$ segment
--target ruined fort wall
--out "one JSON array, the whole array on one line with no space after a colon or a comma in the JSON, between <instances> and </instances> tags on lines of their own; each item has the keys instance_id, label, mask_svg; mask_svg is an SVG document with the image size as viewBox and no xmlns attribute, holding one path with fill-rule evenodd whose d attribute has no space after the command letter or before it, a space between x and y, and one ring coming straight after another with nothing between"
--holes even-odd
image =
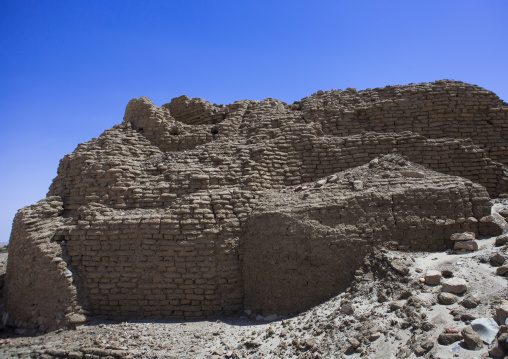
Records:
<instances>
[{"instance_id":1,"label":"ruined fort wall","mask_svg":"<svg viewBox=\"0 0 508 359\"><path fill-rule=\"evenodd\" d=\"M477 86L455 81L437 81L433 83L415 84L404 86L393 86L356 92L355 90L320 92L302 100L301 105L303 114L306 119L320 123L324 134L336 136L347 136L359 134L363 131L386 132L397 132L410 131L432 138L450 138L473 139L474 143L484 149L489 157L497 161L506 163L508 151L506 140L508 133L508 105L502 101L493 93Z\"/></svg>"},{"instance_id":2,"label":"ruined fort wall","mask_svg":"<svg viewBox=\"0 0 508 359\"><path fill-rule=\"evenodd\" d=\"M392 186L371 187L363 192L341 191L342 196L338 196L333 187L317 188L306 193L288 193L274 201L270 192L261 196L259 205L250 217L242 243L243 265L243 277L245 289L245 307L267 315L275 313L290 313L306 309L337 294L349 285L364 256L375 247L383 246L392 249L433 251L450 249L454 245L449 238L452 233L471 231L478 234L480 217L490 214L487 192L479 186L466 182L459 185L451 178L425 178L430 190L419 186L416 179L405 184L392 180Z\"/></svg>"},{"instance_id":3,"label":"ruined fort wall","mask_svg":"<svg viewBox=\"0 0 508 359\"><path fill-rule=\"evenodd\" d=\"M114 142L106 138L97 140L103 144L92 143L81 152L64 158L60 164L59 175L54 181L49 194L62 196L69 215L80 206L90 203L100 203L116 209L159 208L170 205L177 199L202 190L236 187L257 191L285 187L314 181L337 172L361 165L382 154L397 153L406 156L412 161L444 173L463 177L485 186L491 195L508 192L508 180L504 166L487 158L484 151L476 147L471 141L452 139L428 139L415 133L367 133L343 138L310 136L290 136L253 145L235 144L221 148L219 143L184 153L163 153L155 147L146 145L140 135L131 130L116 130L104 137L112 135L123 140Z\"/></svg>"},{"instance_id":4,"label":"ruined fort wall","mask_svg":"<svg viewBox=\"0 0 508 359\"><path fill-rule=\"evenodd\" d=\"M176 120L185 124L192 125L215 124L224 120L229 110L227 106L221 105L213 105L209 102L199 98L194 98L192 99L187 96L183 95L162 106L163 108L167 108L170 112L172 117L176 119Z\"/></svg>"},{"instance_id":5,"label":"ruined fort wall","mask_svg":"<svg viewBox=\"0 0 508 359\"><path fill-rule=\"evenodd\" d=\"M214 106L202 100L183 98L163 107L154 106L148 98L133 99L127 106L124 122L82 145L62 160L46 200L18 212L13 228L6 283L9 314L29 324L38 323L47 329L71 323L70 315L88 312L113 318L152 317L196 317L232 313L248 307L259 311L283 313L301 310L336 293L349 283L362 255L379 245L401 250L437 250L450 247L449 235L467 230L486 235L490 226L480 220L489 214L489 196L508 192L507 168L500 162L505 155L506 105L492 93L470 85L447 81L364 91L320 92L290 106L278 100L240 101L228 106ZM371 161L384 154L400 154L408 158L392 157ZM382 161L390 170L375 172ZM32 268L23 260L34 257ZM362 182L358 190L353 185L356 180ZM16 303L17 296L30 298ZM460 177L445 176L428 169Z\"/></svg>"},{"instance_id":6,"label":"ruined fort wall","mask_svg":"<svg viewBox=\"0 0 508 359\"><path fill-rule=\"evenodd\" d=\"M70 324L73 314L79 314L81 309L73 279L73 274L69 269L65 260L65 256L59 244L53 241L53 237L56 230L63 225L64 220L60 216L63 210L62 202L59 197L48 197L31 206L19 210L14 219L13 228L9 244L8 270L5 279L8 284L5 291L6 309L12 323L18 326L38 327L41 331L54 330L61 326Z\"/></svg>"},{"instance_id":7,"label":"ruined fort wall","mask_svg":"<svg viewBox=\"0 0 508 359\"><path fill-rule=\"evenodd\" d=\"M87 211L76 221L56 233L61 238L76 272L81 274L83 285L90 300L92 313L117 318L150 317L188 317L230 314L243 308L243 291L240 265L237 248L242 227L257 196L240 191L219 191L195 194L186 200L164 210L123 211L99 210Z\"/></svg>"}]
</instances>

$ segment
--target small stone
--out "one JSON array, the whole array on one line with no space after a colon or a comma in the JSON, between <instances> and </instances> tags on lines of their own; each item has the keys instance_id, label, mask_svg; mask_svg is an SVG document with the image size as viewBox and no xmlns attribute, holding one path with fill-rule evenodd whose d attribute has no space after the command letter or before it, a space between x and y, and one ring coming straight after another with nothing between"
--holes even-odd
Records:
<instances>
[{"instance_id":1,"label":"small stone","mask_svg":"<svg viewBox=\"0 0 508 359\"><path fill-rule=\"evenodd\" d=\"M508 316L508 305L502 305L496 308L496 319L498 324L500 325L504 325L506 324L505 322Z\"/></svg>"},{"instance_id":2,"label":"small stone","mask_svg":"<svg viewBox=\"0 0 508 359\"><path fill-rule=\"evenodd\" d=\"M508 272L508 265L504 265L502 266L497 268L496 271L497 275L504 276L506 276Z\"/></svg>"},{"instance_id":3,"label":"small stone","mask_svg":"<svg viewBox=\"0 0 508 359\"><path fill-rule=\"evenodd\" d=\"M489 261L492 266L498 267L504 264L506 260L506 258L502 255L499 253L497 253L495 254L489 258Z\"/></svg>"},{"instance_id":4,"label":"small stone","mask_svg":"<svg viewBox=\"0 0 508 359\"><path fill-rule=\"evenodd\" d=\"M315 188L319 188L323 186L327 183L327 180L326 179L322 179L322 180L317 181L314 186Z\"/></svg>"},{"instance_id":5,"label":"small stone","mask_svg":"<svg viewBox=\"0 0 508 359\"><path fill-rule=\"evenodd\" d=\"M460 250L473 251L477 251L479 247L478 248L478 244L476 240L472 240L470 241L456 241L454 244L454 250Z\"/></svg>"},{"instance_id":6,"label":"small stone","mask_svg":"<svg viewBox=\"0 0 508 359\"><path fill-rule=\"evenodd\" d=\"M434 270L428 270L426 274L425 281L426 284L429 285L439 285L441 282L441 278L442 276L440 271Z\"/></svg>"},{"instance_id":7,"label":"small stone","mask_svg":"<svg viewBox=\"0 0 508 359\"><path fill-rule=\"evenodd\" d=\"M508 325L500 325L499 330L497 334L497 336L499 336L504 333L508 333Z\"/></svg>"},{"instance_id":8,"label":"small stone","mask_svg":"<svg viewBox=\"0 0 508 359\"><path fill-rule=\"evenodd\" d=\"M429 331L435 327L436 326L432 323L427 321L422 323L421 328L425 331Z\"/></svg>"},{"instance_id":9,"label":"small stone","mask_svg":"<svg viewBox=\"0 0 508 359\"><path fill-rule=\"evenodd\" d=\"M363 190L364 186L362 181L358 180L354 181L353 182L353 189L354 191L358 191Z\"/></svg>"},{"instance_id":10,"label":"small stone","mask_svg":"<svg viewBox=\"0 0 508 359\"><path fill-rule=\"evenodd\" d=\"M449 345L455 342L461 341L462 339L462 335L459 333L448 333L444 332L439 335L438 340L439 344L444 345Z\"/></svg>"},{"instance_id":11,"label":"small stone","mask_svg":"<svg viewBox=\"0 0 508 359\"><path fill-rule=\"evenodd\" d=\"M352 315L354 313L355 309L354 306L349 302L345 302L347 303L342 304L340 310L343 313L348 315Z\"/></svg>"},{"instance_id":12,"label":"small stone","mask_svg":"<svg viewBox=\"0 0 508 359\"><path fill-rule=\"evenodd\" d=\"M88 319L85 315L76 313L72 313L68 318L69 324L73 324L74 325L78 324L82 324L88 321Z\"/></svg>"},{"instance_id":13,"label":"small stone","mask_svg":"<svg viewBox=\"0 0 508 359\"><path fill-rule=\"evenodd\" d=\"M422 348L427 352L433 348L434 344L430 339L427 339L423 340L419 343Z\"/></svg>"},{"instance_id":14,"label":"small stone","mask_svg":"<svg viewBox=\"0 0 508 359\"><path fill-rule=\"evenodd\" d=\"M388 299L388 298L384 293L380 293L377 298L377 301L380 303L386 302Z\"/></svg>"},{"instance_id":15,"label":"small stone","mask_svg":"<svg viewBox=\"0 0 508 359\"><path fill-rule=\"evenodd\" d=\"M480 299L475 295L468 295L460 304L464 307L470 309L476 308L480 303Z\"/></svg>"},{"instance_id":16,"label":"small stone","mask_svg":"<svg viewBox=\"0 0 508 359\"><path fill-rule=\"evenodd\" d=\"M336 183L338 180L338 176L334 175L333 175L329 177L328 178L327 182L330 183Z\"/></svg>"},{"instance_id":17,"label":"small stone","mask_svg":"<svg viewBox=\"0 0 508 359\"><path fill-rule=\"evenodd\" d=\"M451 293L443 292L438 295L438 300L440 304L446 305L450 305L456 303L458 300L458 296L455 295Z\"/></svg>"},{"instance_id":18,"label":"small stone","mask_svg":"<svg viewBox=\"0 0 508 359\"><path fill-rule=\"evenodd\" d=\"M501 246L505 245L508 241L508 235L501 235L497 237L496 236L495 245L496 246Z\"/></svg>"},{"instance_id":19,"label":"small stone","mask_svg":"<svg viewBox=\"0 0 508 359\"><path fill-rule=\"evenodd\" d=\"M359 347L361 343L357 339L353 338L352 338L348 340L351 346L355 348L355 349Z\"/></svg>"},{"instance_id":20,"label":"small stone","mask_svg":"<svg viewBox=\"0 0 508 359\"><path fill-rule=\"evenodd\" d=\"M448 277L453 277L453 273L452 270L448 269L445 269L441 271L441 272L443 276L443 277L450 278Z\"/></svg>"},{"instance_id":21,"label":"small stone","mask_svg":"<svg viewBox=\"0 0 508 359\"><path fill-rule=\"evenodd\" d=\"M391 302L389 307L390 311L395 311L399 309L403 308L404 304L405 306L405 301L401 300L397 301L395 301Z\"/></svg>"},{"instance_id":22,"label":"small stone","mask_svg":"<svg viewBox=\"0 0 508 359\"><path fill-rule=\"evenodd\" d=\"M454 277L444 280L443 282L442 289L442 292L452 293L455 294L461 294L467 291L467 289L468 289L466 280L465 280L461 278Z\"/></svg>"},{"instance_id":23,"label":"small stone","mask_svg":"<svg viewBox=\"0 0 508 359\"><path fill-rule=\"evenodd\" d=\"M372 342L380 338L381 334L382 333L376 332L378 333L374 333L369 336L369 340Z\"/></svg>"},{"instance_id":24,"label":"small stone","mask_svg":"<svg viewBox=\"0 0 508 359\"><path fill-rule=\"evenodd\" d=\"M352 338L350 339L349 340L350 346L346 349L345 354L348 355L353 354L356 350L356 349L360 347L360 343L357 339L353 338Z\"/></svg>"},{"instance_id":25,"label":"small stone","mask_svg":"<svg viewBox=\"0 0 508 359\"><path fill-rule=\"evenodd\" d=\"M498 342L503 348L508 350L508 333L502 333L498 338Z\"/></svg>"},{"instance_id":26,"label":"small stone","mask_svg":"<svg viewBox=\"0 0 508 359\"><path fill-rule=\"evenodd\" d=\"M400 173L402 176L416 178L425 178L425 174L423 172L415 171L401 171Z\"/></svg>"},{"instance_id":27,"label":"small stone","mask_svg":"<svg viewBox=\"0 0 508 359\"><path fill-rule=\"evenodd\" d=\"M476 333L474 329L470 326L468 326L463 329L461 333L465 343L468 349L473 350L478 350L482 349L484 345L482 340L478 333Z\"/></svg>"},{"instance_id":28,"label":"small stone","mask_svg":"<svg viewBox=\"0 0 508 359\"><path fill-rule=\"evenodd\" d=\"M398 299L407 299L411 297L412 296L412 292L410 290L406 290L404 291L400 294L400 295Z\"/></svg>"},{"instance_id":29,"label":"small stone","mask_svg":"<svg viewBox=\"0 0 508 359\"><path fill-rule=\"evenodd\" d=\"M455 233L450 236L450 239L454 241L474 241L476 238L476 236L474 232L464 232L462 233Z\"/></svg>"},{"instance_id":30,"label":"small stone","mask_svg":"<svg viewBox=\"0 0 508 359\"><path fill-rule=\"evenodd\" d=\"M503 207L501 208L496 212L499 213L502 217L507 218L508 216L508 207Z\"/></svg>"},{"instance_id":31,"label":"small stone","mask_svg":"<svg viewBox=\"0 0 508 359\"><path fill-rule=\"evenodd\" d=\"M409 272L409 266L410 264L406 262L399 259L395 259L389 262L392 268L400 274L403 275L407 275Z\"/></svg>"},{"instance_id":32,"label":"small stone","mask_svg":"<svg viewBox=\"0 0 508 359\"><path fill-rule=\"evenodd\" d=\"M477 317L476 316L469 313L464 313L460 315L460 320L467 323L477 319Z\"/></svg>"},{"instance_id":33,"label":"small stone","mask_svg":"<svg viewBox=\"0 0 508 359\"><path fill-rule=\"evenodd\" d=\"M503 358L505 357L507 353L506 349L504 349L498 342L493 348L489 350L489 356L493 358Z\"/></svg>"},{"instance_id":34,"label":"small stone","mask_svg":"<svg viewBox=\"0 0 508 359\"><path fill-rule=\"evenodd\" d=\"M305 338L305 347L308 348L312 348L317 346L318 344L318 338L315 337Z\"/></svg>"}]
</instances>

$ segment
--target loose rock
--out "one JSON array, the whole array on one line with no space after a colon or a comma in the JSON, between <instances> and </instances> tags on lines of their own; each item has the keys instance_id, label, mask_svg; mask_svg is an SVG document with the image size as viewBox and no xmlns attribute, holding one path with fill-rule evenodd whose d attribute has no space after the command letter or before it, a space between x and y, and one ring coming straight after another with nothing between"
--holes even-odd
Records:
<instances>
[{"instance_id":1,"label":"loose rock","mask_svg":"<svg viewBox=\"0 0 508 359\"><path fill-rule=\"evenodd\" d=\"M460 304L464 307L470 309L476 308L480 303L480 299L475 295L468 295Z\"/></svg>"},{"instance_id":2,"label":"loose rock","mask_svg":"<svg viewBox=\"0 0 508 359\"><path fill-rule=\"evenodd\" d=\"M459 297L451 293L441 292L438 296L439 303L445 305L449 305L453 304L457 302Z\"/></svg>"},{"instance_id":3,"label":"loose rock","mask_svg":"<svg viewBox=\"0 0 508 359\"><path fill-rule=\"evenodd\" d=\"M508 235L501 235L497 237L496 236L495 245L496 246L501 246L505 245L508 241Z\"/></svg>"},{"instance_id":4,"label":"loose rock","mask_svg":"<svg viewBox=\"0 0 508 359\"><path fill-rule=\"evenodd\" d=\"M448 333L444 332L439 335L438 340L439 344L444 345L449 345L455 342L462 340L462 335L459 333Z\"/></svg>"},{"instance_id":5,"label":"loose rock","mask_svg":"<svg viewBox=\"0 0 508 359\"><path fill-rule=\"evenodd\" d=\"M502 266L497 268L496 270L496 274L502 276L506 276L508 273L508 265L504 265Z\"/></svg>"},{"instance_id":6,"label":"loose rock","mask_svg":"<svg viewBox=\"0 0 508 359\"><path fill-rule=\"evenodd\" d=\"M457 250L476 251L479 249L477 241L471 240L473 241L456 241L454 244L454 249Z\"/></svg>"},{"instance_id":7,"label":"loose rock","mask_svg":"<svg viewBox=\"0 0 508 359\"><path fill-rule=\"evenodd\" d=\"M489 258L489 261L492 266L498 267L504 264L506 260L506 258L502 255L499 253L497 253L495 254Z\"/></svg>"},{"instance_id":8,"label":"loose rock","mask_svg":"<svg viewBox=\"0 0 508 359\"><path fill-rule=\"evenodd\" d=\"M501 325L507 325L506 320L508 317L508 305L502 305L496 308L496 319L498 324Z\"/></svg>"},{"instance_id":9,"label":"loose rock","mask_svg":"<svg viewBox=\"0 0 508 359\"><path fill-rule=\"evenodd\" d=\"M467 283L464 279L455 277L447 279L443 282L442 288L442 292L446 292L456 294L461 294L467 291L468 287L467 288Z\"/></svg>"},{"instance_id":10,"label":"loose rock","mask_svg":"<svg viewBox=\"0 0 508 359\"><path fill-rule=\"evenodd\" d=\"M434 270L428 270L425 279L425 283L428 285L439 285L441 282L441 278L442 276L440 271Z\"/></svg>"},{"instance_id":11,"label":"loose rock","mask_svg":"<svg viewBox=\"0 0 508 359\"><path fill-rule=\"evenodd\" d=\"M471 326L468 326L463 329L461 333L467 347L471 350L478 350L482 349L484 345L481 338L478 333L477 334Z\"/></svg>"}]
</instances>

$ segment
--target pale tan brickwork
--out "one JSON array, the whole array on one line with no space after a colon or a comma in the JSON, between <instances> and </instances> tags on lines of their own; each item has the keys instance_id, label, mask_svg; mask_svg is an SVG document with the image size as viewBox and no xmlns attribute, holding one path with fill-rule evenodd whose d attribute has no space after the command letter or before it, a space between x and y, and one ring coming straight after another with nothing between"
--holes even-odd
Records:
<instances>
[{"instance_id":1,"label":"pale tan brickwork","mask_svg":"<svg viewBox=\"0 0 508 359\"><path fill-rule=\"evenodd\" d=\"M18 212L14 221L6 280L6 312L19 325L37 325L42 331L79 323L87 315L101 315L116 319L131 318L207 317L250 309L266 314L296 313L338 293L348 285L366 254L378 245L401 250L440 250L452 247L451 233L470 231L481 235L493 230L486 218L490 213L490 196L508 192L508 106L490 91L460 82L441 81L369 90L321 91L290 105L274 99L259 101L242 100L229 105L213 105L203 100L182 96L158 108L146 97L130 100L122 122L63 157L47 198Z\"/></svg>"}]
</instances>

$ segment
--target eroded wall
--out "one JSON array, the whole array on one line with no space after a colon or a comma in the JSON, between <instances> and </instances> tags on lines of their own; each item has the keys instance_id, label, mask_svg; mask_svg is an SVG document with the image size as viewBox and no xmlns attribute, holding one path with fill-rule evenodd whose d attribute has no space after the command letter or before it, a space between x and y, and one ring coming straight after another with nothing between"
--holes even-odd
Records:
<instances>
[{"instance_id":1,"label":"eroded wall","mask_svg":"<svg viewBox=\"0 0 508 359\"><path fill-rule=\"evenodd\" d=\"M320 92L290 105L271 98L261 101L242 100L229 105L216 105L182 96L159 108L146 98L133 99L127 106L124 121L63 158L46 200L19 211L13 226L6 284L9 315L25 324L47 329L76 322L76 314L104 315L114 318L151 317L196 317L232 313L248 307L263 312L294 313L339 292L348 284L361 256L379 245L401 250L439 250L449 247L449 234L468 229L480 234L489 227L478 222L488 214L489 197L508 192L508 172L505 165L508 106L487 90L453 80L361 91L355 90ZM415 178L401 174L404 170L421 173ZM362 183L360 190L353 191L355 180Z\"/></svg>"}]
</instances>

